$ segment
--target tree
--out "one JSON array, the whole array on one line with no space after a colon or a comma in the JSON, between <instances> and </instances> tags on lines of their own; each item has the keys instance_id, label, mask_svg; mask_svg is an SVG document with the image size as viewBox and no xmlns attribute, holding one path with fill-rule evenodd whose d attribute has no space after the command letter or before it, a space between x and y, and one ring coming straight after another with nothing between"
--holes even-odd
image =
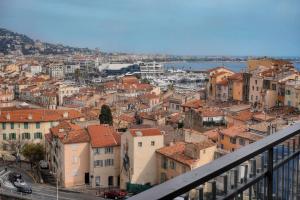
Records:
<instances>
[{"instance_id":1,"label":"tree","mask_svg":"<svg viewBox=\"0 0 300 200\"><path fill-rule=\"evenodd\" d=\"M22 151L23 156L30 161L32 167L33 162L34 163L40 162L39 161L44 159L44 149L43 145L38 143L39 144L32 143L28 143L23 146Z\"/></svg>"},{"instance_id":2,"label":"tree","mask_svg":"<svg viewBox=\"0 0 300 200\"><path fill-rule=\"evenodd\" d=\"M75 80L79 82L80 81L81 73L80 69L75 69Z\"/></svg>"},{"instance_id":3,"label":"tree","mask_svg":"<svg viewBox=\"0 0 300 200\"><path fill-rule=\"evenodd\" d=\"M107 105L102 105L99 117L100 124L107 124L112 125L113 123L113 119L110 107Z\"/></svg>"}]
</instances>

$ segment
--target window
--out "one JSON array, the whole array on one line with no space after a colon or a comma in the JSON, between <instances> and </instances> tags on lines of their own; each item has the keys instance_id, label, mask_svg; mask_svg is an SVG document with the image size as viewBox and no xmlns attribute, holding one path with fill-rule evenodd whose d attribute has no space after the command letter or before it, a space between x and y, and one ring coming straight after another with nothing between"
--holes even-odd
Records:
<instances>
[{"instance_id":1,"label":"window","mask_svg":"<svg viewBox=\"0 0 300 200\"><path fill-rule=\"evenodd\" d=\"M255 87L253 85L252 88L253 92L255 89Z\"/></svg>"},{"instance_id":2,"label":"window","mask_svg":"<svg viewBox=\"0 0 300 200\"><path fill-rule=\"evenodd\" d=\"M95 160L94 163L94 167L103 167L103 160Z\"/></svg>"},{"instance_id":3,"label":"window","mask_svg":"<svg viewBox=\"0 0 300 200\"><path fill-rule=\"evenodd\" d=\"M291 94L290 90L286 90L286 95L290 95Z\"/></svg>"},{"instance_id":4,"label":"window","mask_svg":"<svg viewBox=\"0 0 300 200\"><path fill-rule=\"evenodd\" d=\"M38 132L34 133L34 139L42 139L42 133L41 132Z\"/></svg>"},{"instance_id":5,"label":"window","mask_svg":"<svg viewBox=\"0 0 300 200\"><path fill-rule=\"evenodd\" d=\"M141 147L142 147L142 142L138 142L138 146Z\"/></svg>"},{"instance_id":6,"label":"window","mask_svg":"<svg viewBox=\"0 0 300 200\"><path fill-rule=\"evenodd\" d=\"M3 133L3 140L6 140L7 138L6 133Z\"/></svg>"},{"instance_id":7,"label":"window","mask_svg":"<svg viewBox=\"0 0 300 200\"><path fill-rule=\"evenodd\" d=\"M36 122L36 129L40 129L40 122Z\"/></svg>"},{"instance_id":8,"label":"window","mask_svg":"<svg viewBox=\"0 0 300 200\"><path fill-rule=\"evenodd\" d=\"M10 133L9 136L9 140L16 140L16 133Z\"/></svg>"},{"instance_id":9,"label":"window","mask_svg":"<svg viewBox=\"0 0 300 200\"><path fill-rule=\"evenodd\" d=\"M174 161L170 161L170 168L172 169L176 169L176 163Z\"/></svg>"},{"instance_id":10,"label":"window","mask_svg":"<svg viewBox=\"0 0 300 200\"><path fill-rule=\"evenodd\" d=\"M100 186L100 176L96 176L95 179L95 184L96 186Z\"/></svg>"},{"instance_id":11,"label":"window","mask_svg":"<svg viewBox=\"0 0 300 200\"><path fill-rule=\"evenodd\" d=\"M30 139L30 133L26 133L28 132L22 134L22 139Z\"/></svg>"},{"instance_id":12,"label":"window","mask_svg":"<svg viewBox=\"0 0 300 200\"><path fill-rule=\"evenodd\" d=\"M108 179L108 184L109 186L113 186L114 184L113 178L115 178L113 176L109 176Z\"/></svg>"},{"instance_id":13,"label":"window","mask_svg":"<svg viewBox=\"0 0 300 200\"><path fill-rule=\"evenodd\" d=\"M255 84L257 85L257 80L255 80Z\"/></svg>"},{"instance_id":14,"label":"window","mask_svg":"<svg viewBox=\"0 0 300 200\"><path fill-rule=\"evenodd\" d=\"M178 105L176 105L176 110L179 110L180 106Z\"/></svg>"},{"instance_id":15,"label":"window","mask_svg":"<svg viewBox=\"0 0 300 200\"><path fill-rule=\"evenodd\" d=\"M253 95L251 95L251 100L253 100Z\"/></svg>"},{"instance_id":16,"label":"window","mask_svg":"<svg viewBox=\"0 0 300 200\"><path fill-rule=\"evenodd\" d=\"M94 155L101 154L101 150L102 152L101 148L94 148L93 151L94 151Z\"/></svg>"},{"instance_id":17,"label":"window","mask_svg":"<svg viewBox=\"0 0 300 200\"><path fill-rule=\"evenodd\" d=\"M10 124L11 129L14 129L14 123L12 121Z\"/></svg>"},{"instance_id":18,"label":"window","mask_svg":"<svg viewBox=\"0 0 300 200\"><path fill-rule=\"evenodd\" d=\"M221 149L224 149L224 145L222 143L221 145Z\"/></svg>"},{"instance_id":19,"label":"window","mask_svg":"<svg viewBox=\"0 0 300 200\"><path fill-rule=\"evenodd\" d=\"M6 123L2 123L2 129L5 130L6 128Z\"/></svg>"},{"instance_id":20,"label":"window","mask_svg":"<svg viewBox=\"0 0 300 200\"><path fill-rule=\"evenodd\" d=\"M151 141L151 146L155 146L155 141Z\"/></svg>"},{"instance_id":21,"label":"window","mask_svg":"<svg viewBox=\"0 0 300 200\"><path fill-rule=\"evenodd\" d=\"M256 96L256 102L258 100L258 96Z\"/></svg>"},{"instance_id":22,"label":"window","mask_svg":"<svg viewBox=\"0 0 300 200\"><path fill-rule=\"evenodd\" d=\"M235 150L233 147L231 151L234 152Z\"/></svg>"},{"instance_id":23,"label":"window","mask_svg":"<svg viewBox=\"0 0 300 200\"><path fill-rule=\"evenodd\" d=\"M239 144L243 146L245 145L245 143L244 139L240 138L239 140Z\"/></svg>"},{"instance_id":24,"label":"window","mask_svg":"<svg viewBox=\"0 0 300 200\"><path fill-rule=\"evenodd\" d=\"M276 90L276 84L272 84L272 90Z\"/></svg>"},{"instance_id":25,"label":"window","mask_svg":"<svg viewBox=\"0 0 300 200\"><path fill-rule=\"evenodd\" d=\"M114 160L112 159L106 159L105 162L105 166L113 166L114 164Z\"/></svg>"},{"instance_id":26,"label":"window","mask_svg":"<svg viewBox=\"0 0 300 200\"><path fill-rule=\"evenodd\" d=\"M106 147L105 150L105 154L112 154L113 152L113 147Z\"/></svg>"},{"instance_id":27,"label":"window","mask_svg":"<svg viewBox=\"0 0 300 200\"><path fill-rule=\"evenodd\" d=\"M259 87L256 87L256 91L259 91Z\"/></svg>"},{"instance_id":28,"label":"window","mask_svg":"<svg viewBox=\"0 0 300 200\"><path fill-rule=\"evenodd\" d=\"M161 163L161 168L166 169L168 168L168 163L166 157L162 156Z\"/></svg>"},{"instance_id":29,"label":"window","mask_svg":"<svg viewBox=\"0 0 300 200\"><path fill-rule=\"evenodd\" d=\"M230 142L233 144L236 144L236 138L230 138Z\"/></svg>"},{"instance_id":30,"label":"window","mask_svg":"<svg viewBox=\"0 0 300 200\"><path fill-rule=\"evenodd\" d=\"M28 122L25 122L24 125L24 129L28 129Z\"/></svg>"}]
</instances>

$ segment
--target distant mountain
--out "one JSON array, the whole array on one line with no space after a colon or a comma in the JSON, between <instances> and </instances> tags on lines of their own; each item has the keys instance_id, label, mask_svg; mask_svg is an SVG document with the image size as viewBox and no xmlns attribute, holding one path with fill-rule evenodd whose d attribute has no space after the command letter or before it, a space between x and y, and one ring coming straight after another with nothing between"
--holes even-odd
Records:
<instances>
[{"instance_id":1,"label":"distant mountain","mask_svg":"<svg viewBox=\"0 0 300 200\"><path fill-rule=\"evenodd\" d=\"M25 55L36 54L44 54L42 55L52 54L56 55L57 54L68 54L77 52L86 53L92 53L96 51L86 48L79 48L67 46L59 44L54 44L42 42L38 40L34 40L23 34L16 33L3 28L0 28L0 53L2 53L6 55L9 54L21 54Z\"/></svg>"}]
</instances>

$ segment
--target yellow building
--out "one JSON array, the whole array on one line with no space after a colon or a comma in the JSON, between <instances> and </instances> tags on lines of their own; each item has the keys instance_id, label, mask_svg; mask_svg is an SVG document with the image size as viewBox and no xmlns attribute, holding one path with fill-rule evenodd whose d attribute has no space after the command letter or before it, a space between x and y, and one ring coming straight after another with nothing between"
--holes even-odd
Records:
<instances>
[{"instance_id":1,"label":"yellow building","mask_svg":"<svg viewBox=\"0 0 300 200\"><path fill-rule=\"evenodd\" d=\"M120 137L118 133L111 126L105 125L91 125L87 127L90 138L90 164L89 162L90 168L90 183L93 188L97 188L120 187Z\"/></svg>"},{"instance_id":2,"label":"yellow building","mask_svg":"<svg viewBox=\"0 0 300 200\"><path fill-rule=\"evenodd\" d=\"M164 146L164 137L160 130L156 128L141 128L139 129L129 129L128 131L121 135L121 164L120 185L121 189L126 189L128 184L137 184L142 185L147 184L152 185L157 184L156 152L155 151L160 148Z\"/></svg>"},{"instance_id":3,"label":"yellow building","mask_svg":"<svg viewBox=\"0 0 300 200\"><path fill-rule=\"evenodd\" d=\"M40 142L44 144L44 135L48 133L51 127L58 125L60 121L67 120L69 121L74 120L79 120L83 118L80 112L75 110L57 110L35 109L15 109L11 110L0 111L0 139L1 149L6 150L15 150L11 148L13 143L22 145L27 142Z\"/></svg>"},{"instance_id":4,"label":"yellow building","mask_svg":"<svg viewBox=\"0 0 300 200\"><path fill-rule=\"evenodd\" d=\"M86 130L77 125L69 123L65 121L54 127L50 129L50 133L46 135L46 149L48 149L47 156L46 155L47 160L50 165L50 169L54 172L57 179L60 185L64 187L72 187L87 184L89 184L88 180L89 174L89 136Z\"/></svg>"},{"instance_id":5,"label":"yellow building","mask_svg":"<svg viewBox=\"0 0 300 200\"><path fill-rule=\"evenodd\" d=\"M217 96L217 83L218 83L228 77L235 73L234 72L224 67L219 67L209 70L209 75L208 92L208 98L211 100L216 100Z\"/></svg>"},{"instance_id":6,"label":"yellow building","mask_svg":"<svg viewBox=\"0 0 300 200\"><path fill-rule=\"evenodd\" d=\"M166 181L179 175L192 170L210 162L215 159L215 154L217 149L217 145L209 140L206 140L199 143L177 142L168 146L161 148L157 150L157 170L158 182L161 183Z\"/></svg>"}]
</instances>

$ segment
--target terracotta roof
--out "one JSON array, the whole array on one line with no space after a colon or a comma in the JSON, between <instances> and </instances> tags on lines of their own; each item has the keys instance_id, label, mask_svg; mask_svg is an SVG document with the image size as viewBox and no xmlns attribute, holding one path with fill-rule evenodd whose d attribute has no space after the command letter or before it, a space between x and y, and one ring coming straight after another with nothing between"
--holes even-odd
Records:
<instances>
[{"instance_id":1,"label":"terracotta roof","mask_svg":"<svg viewBox=\"0 0 300 200\"><path fill-rule=\"evenodd\" d=\"M243 74L241 73L236 73L228 77L228 79L235 80L237 80L242 81L243 79Z\"/></svg>"},{"instance_id":2,"label":"terracotta roof","mask_svg":"<svg viewBox=\"0 0 300 200\"><path fill-rule=\"evenodd\" d=\"M66 120L77 119L82 117L82 114L78 111L73 109L67 110L57 110L37 109L20 109L16 110L6 110L1 112L0 118L0 122L40 122L57 121Z\"/></svg>"},{"instance_id":3,"label":"terracotta roof","mask_svg":"<svg viewBox=\"0 0 300 200\"><path fill-rule=\"evenodd\" d=\"M254 114L248 110L244 110L237 113L229 115L234 119L245 122L250 120L252 119Z\"/></svg>"},{"instance_id":4,"label":"terracotta roof","mask_svg":"<svg viewBox=\"0 0 300 200\"><path fill-rule=\"evenodd\" d=\"M262 113L258 113L254 115L253 114L253 118L258 121L271 121L275 119L275 117L273 116L271 116L267 114Z\"/></svg>"},{"instance_id":5,"label":"terracotta roof","mask_svg":"<svg viewBox=\"0 0 300 200\"><path fill-rule=\"evenodd\" d=\"M217 141L219 135L218 130L210 130L205 132L202 134L208 137L208 138L212 140Z\"/></svg>"},{"instance_id":6,"label":"terracotta roof","mask_svg":"<svg viewBox=\"0 0 300 200\"><path fill-rule=\"evenodd\" d=\"M221 133L228 136L233 137L234 137L243 132L245 132L246 128L246 126L242 125L238 126L232 126L232 127L220 130L220 134Z\"/></svg>"},{"instance_id":7,"label":"terracotta roof","mask_svg":"<svg viewBox=\"0 0 300 200\"><path fill-rule=\"evenodd\" d=\"M134 116L133 116L126 114L122 114L117 118L120 120L125 121L131 123L135 122L135 120Z\"/></svg>"},{"instance_id":8,"label":"terracotta roof","mask_svg":"<svg viewBox=\"0 0 300 200\"><path fill-rule=\"evenodd\" d=\"M185 148L186 143L184 142L177 142L172 145L164 147L161 148L156 151L157 152L167 157L177 161L186 165L191 166L195 163L197 162L197 160L190 157L184 154Z\"/></svg>"},{"instance_id":9,"label":"terracotta roof","mask_svg":"<svg viewBox=\"0 0 300 200\"><path fill-rule=\"evenodd\" d=\"M152 136L157 136L162 135L160 130L157 128L142 128L138 129L129 129L130 132L133 137L137 137Z\"/></svg>"},{"instance_id":10,"label":"terracotta roof","mask_svg":"<svg viewBox=\"0 0 300 200\"><path fill-rule=\"evenodd\" d=\"M73 124L72 124L69 122L63 121L57 126L50 129L51 134L55 137L58 137L63 144L83 143L85 143L89 142L89 135L88 135L86 130L81 128L80 126Z\"/></svg>"},{"instance_id":11,"label":"terracotta roof","mask_svg":"<svg viewBox=\"0 0 300 200\"><path fill-rule=\"evenodd\" d=\"M222 79L222 80L217 82L216 84L219 85L225 85L223 86L228 85L228 80L226 79Z\"/></svg>"},{"instance_id":12,"label":"terracotta roof","mask_svg":"<svg viewBox=\"0 0 300 200\"><path fill-rule=\"evenodd\" d=\"M104 125L91 125L87 127L87 129L90 136L91 144L91 146L94 148L104 147L115 146L119 146L120 144L120 135L116 132L112 126Z\"/></svg>"},{"instance_id":13,"label":"terracotta roof","mask_svg":"<svg viewBox=\"0 0 300 200\"><path fill-rule=\"evenodd\" d=\"M182 107L185 107L197 109L201 107L202 103L201 104L201 100L197 99L192 99L194 100L191 100L187 102L184 104L182 104Z\"/></svg>"},{"instance_id":14,"label":"terracotta roof","mask_svg":"<svg viewBox=\"0 0 300 200\"><path fill-rule=\"evenodd\" d=\"M199 109L199 110L202 114L203 117L213 117L220 116L224 116L224 114L222 110L218 108L210 107L211 108L207 108Z\"/></svg>"},{"instance_id":15,"label":"terracotta roof","mask_svg":"<svg viewBox=\"0 0 300 200\"><path fill-rule=\"evenodd\" d=\"M250 132L240 132L242 133L238 133L237 136L243 138L250 140L255 141L259 140L263 138L263 136Z\"/></svg>"},{"instance_id":16,"label":"terracotta roof","mask_svg":"<svg viewBox=\"0 0 300 200\"><path fill-rule=\"evenodd\" d=\"M199 161L199 159L196 159L192 158L185 154L186 145L191 144L195 145L201 150L215 145L214 143L208 140L198 143L191 143L181 142L177 142L169 146L163 147L155 151L167 157L184 164L190 166L191 166Z\"/></svg>"}]
</instances>

